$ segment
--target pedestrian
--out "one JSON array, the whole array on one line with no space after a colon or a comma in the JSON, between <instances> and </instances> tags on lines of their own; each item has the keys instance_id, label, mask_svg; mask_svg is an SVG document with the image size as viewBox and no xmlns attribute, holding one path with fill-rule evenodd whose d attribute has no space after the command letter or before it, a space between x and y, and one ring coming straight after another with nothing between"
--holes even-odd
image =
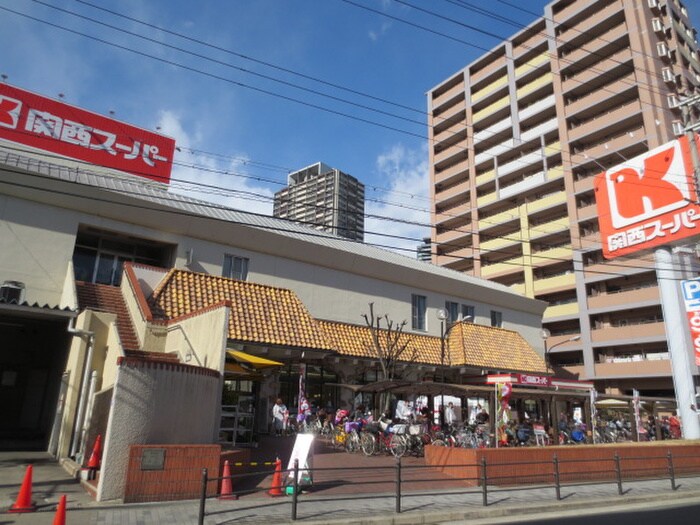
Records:
<instances>
[{"instance_id":1,"label":"pedestrian","mask_svg":"<svg viewBox=\"0 0 700 525\"><path fill-rule=\"evenodd\" d=\"M483 425L488 423L489 421L489 415L483 407L482 409L479 405L480 410L475 419L476 424L479 425Z\"/></svg>"},{"instance_id":2,"label":"pedestrian","mask_svg":"<svg viewBox=\"0 0 700 525\"><path fill-rule=\"evenodd\" d=\"M283 402L281 398L277 398L277 399L272 409L273 424L273 428L276 436L280 436L285 428L285 422L288 411L286 406Z\"/></svg>"},{"instance_id":3,"label":"pedestrian","mask_svg":"<svg viewBox=\"0 0 700 525\"><path fill-rule=\"evenodd\" d=\"M449 402L444 412L445 424L448 426L454 425L456 422L456 415L454 407L453 402Z\"/></svg>"}]
</instances>

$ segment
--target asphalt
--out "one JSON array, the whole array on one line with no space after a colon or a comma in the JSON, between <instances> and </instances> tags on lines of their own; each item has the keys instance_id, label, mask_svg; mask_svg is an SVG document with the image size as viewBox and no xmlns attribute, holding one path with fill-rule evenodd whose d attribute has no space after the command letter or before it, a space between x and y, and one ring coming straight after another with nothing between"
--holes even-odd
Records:
<instances>
[{"instance_id":1,"label":"asphalt","mask_svg":"<svg viewBox=\"0 0 700 525\"><path fill-rule=\"evenodd\" d=\"M438 483L433 490L413 490L402 495L402 513L395 513L395 493L382 488L374 491L366 486L363 492L321 494L312 490L298 496L297 520L307 525L332 523L354 525L435 523L449 524L467 521L472 524L507 523L528 519L531 523L539 517L587 512L592 509L641 508L658 508L665 505L700 504L700 477L677 479L677 490L672 490L670 480L627 481L623 483L624 495L618 495L616 484L591 484L561 487L561 500L557 502L554 487L533 487L518 489L497 489L489 487L488 505L484 507L480 489L448 489ZM66 523L70 525L197 524L199 501L124 504L117 502L94 502L77 481L69 477L63 469L46 453L1 453L0 457L0 509L4 512L15 500L29 461L33 466L33 497L38 507L37 512L26 514L0 514L0 524L51 524L60 495L67 494L68 508ZM271 498L264 494L233 501L207 499L205 524L242 523L291 523L291 496ZM345 464L358 462L360 457L338 454Z\"/></svg>"}]
</instances>

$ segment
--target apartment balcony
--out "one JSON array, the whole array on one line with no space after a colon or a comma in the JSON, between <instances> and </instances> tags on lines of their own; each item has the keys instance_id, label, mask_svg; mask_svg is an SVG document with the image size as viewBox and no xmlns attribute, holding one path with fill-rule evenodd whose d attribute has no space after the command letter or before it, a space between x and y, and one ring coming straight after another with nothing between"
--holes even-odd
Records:
<instances>
[{"instance_id":1,"label":"apartment balcony","mask_svg":"<svg viewBox=\"0 0 700 525\"><path fill-rule=\"evenodd\" d=\"M537 56L516 67L514 71L515 77L517 79L522 76L550 62L550 56L548 51L544 51L544 52ZM535 36L540 40L542 39L542 35Z\"/></svg>"},{"instance_id":2,"label":"apartment balcony","mask_svg":"<svg viewBox=\"0 0 700 525\"><path fill-rule=\"evenodd\" d=\"M593 312L616 311L616 310L646 306L653 304L660 304L659 289L655 286L623 291L615 293L606 293L588 297L587 302L589 310Z\"/></svg>"},{"instance_id":3,"label":"apartment balcony","mask_svg":"<svg viewBox=\"0 0 700 525\"><path fill-rule=\"evenodd\" d=\"M576 141L592 135L604 133L606 129L613 123L621 122L636 115L641 114L642 110L639 100L634 100L585 122L577 127L568 130L568 138L570 142Z\"/></svg>"},{"instance_id":4,"label":"apartment balcony","mask_svg":"<svg viewBox=\"0 0 700 525\"><path fill-rule=\"evenodd\" d=\"M582 193L591 192L593 191L594 182L595 178L594 176L590 176L585 178L578 180L574 182L574 193L577 195Z\"/></svg>"},{"instance_id":5,"label":"apartment balcony","mask_svg":"<svg viewBox=\"0 0 700 525\"><path fill-rule=\"evenodd\" d=\"M490 159L510 150L514 147L514 139L510 138L509 139L486 150L478 154L474 158L474 165L478 165L485 161ZM500 168L499 171L500 174Z\"/></svg>"},{"instance_id":6,"label":"apartment balcony","mask_svg":"<svg viewBox=\"0 0 700 525\"><path fill-rule=\"evenodd\" d=\"M432 106L433 109L438 108L452 99L456 97L465 91L465 86L463 81L457 84L438 96L433 99Z\"/></svg>"},{"instance_id":7,"label":"apartment balcony","mask_svg":"<svg viewBox=\"0 0 700 525\"><path fill-rule=\"evenodd\" d=\"M495 170L491 170L489 171L484 173L476 177L475 180L476 186L478 187L488 182L495 180Z\"/></svg>"},{"instance_id":8,"label":"apartment balcony","mask_svg":"<svg viewBox=\"0 0 700 525\"><path fill-rule=\"evenodd\" d=\"M565 204L567 200L566 193L563 191L559 191L545 196L539 199L527 203L527 210L528 214L532 214L538 211L544 210L561 204Z\"/></svg>"},{"instance_id":9,"label":"apartment balcony","mask_svg":"<svg viewBox=\"0 0 700 525\"><path fill-rule=\"evenodd\" d=\"M563 335L553 335L546 339L547 347L550 349L556 346L556 353L562 352L566 352L579 349L581 348L581 344L579 340L575 341L570 341L573 337L580 336L580 334L567 334Z\"/></svg>"},{"instance_id":10,"label":"apartment balcony","mask_svg":"<svg viewBox=\"0 0 700 525\"><path fill-rule=\"evenodd\" d=\"M545 43L545 37L542 30L534 33L526 40L518 44L513 46L513 55L515 59L520 58L524 54L531 51L535 48L541 44Z\"/></svg>"},{"instance_id":11,"label":"apartment balcony","mask_svg":"<svg viewBox=\"0 0 700 525\"><path fill-rule=\"evenodd\" d=\"M449 183L452 179L464 176L464 174L468 174L469 168L469 164L468 159L465 159L439 172L435 172L435 183Z\"/></svg>"},{"instance_id":12,"label":"apartment balcony","mask_svg":"<svg viewBox=\"0 0 700 525\"><path fill-rule=\"evenodd\" d=\"M493 192L482 196L477 198L477 207L481 208L482 207L497 201L498 199L498 192L494 191Z\"/></svg>"},{"instance_id":13,"label":"apartment balcony","mask_svg":"<svg viewBox=\"0 0 700 525\"><path fill-rule=\"evenodd\" d=\"M564 260L572 260L573 256L573 252L571 247L558 247L531 254L532 267L537 268L559 263Z\"/></svg>"},{"instance_id":14,"label":"apartment balcony","mask_svg":"<svg viewBox=\"0 0 700 525\"><path fill-rule=\"evenodd\" d=\"M480 248L481 252L486 252L495 251L513 246L519 244L521 240L519 231L501 235L500 236L486 241L480 242Z\"/></svg>"},{"instance_id":15,"label":"apartment balcony","mask_svg":"<svg viewBox=\"0 0 700 525\"><path fill-rule=\"evenodd\" d=\"M592 219L598 217L597 205L592 203L591 205L585 206L577 209L577 215L578 221L584 221Z\"/></svg>"},{"instance_id":16,"label":"apartment balcony","mask_svg":"<svg viewBox=\"0 0 700 525\"><path fill-rule=\"evenodd\" d=\"M438 204L449 200L457 196L465 194L469 192L470 186L470 182L468 178L443 190L435 192L435 202Z\"/></svg>"},{"instance_id":17,"label":"apartment balcony","mask_svg":"<svg viewBox=\"0 0 700 525\"><path fill-rule=\"evenodd\" d=\"M505 75L488 84L484 87L472 92L471 97L472 105L482 99L489 94L503 87L508 85L508 77L504 74Z\"/></svg>"},{"instance_id":18,"label":"apartment balcony","mask_svg":"<svg viewBox=\"0 0 700 525\"><path fill-rule=\"evenodd\" d=\"M629 324L626 326L609 326L591 330L591 341L598 346L624 341L634 342L635 341L658 341L665 340L666 336L665 329L665 324L662 322L655 322L636 324Z\"/></svg>"},{"instance_id":19,"label":"apartment balcony","mask_svg":"<svg viewBox=\"0 0 700 525\"><path fill-rule=\"evenodd\" d=\"M498 176L502 177L515 171L520 170L537 163L542 164L542 151L538 148L537 150L517 158L511 161L498 166Z\"/></svg>"},{"instance_id":20,"label":"apartment balcony","mask_svg":"<svg viewBox=\"0 0 700 525\"><path fill-rule=\"evenodd\" d=\"M466 133L467 127L463 118L457 121L446 128L434 134L433 137L434 144L438 144L446 140L451 139L456 135L460 134L464 135L463 141L464 141L466 147Z\"/></svg>"},{"instance_id":21,"label":"apartment balcony","mask_svg":"<svg viewBox=\"0 0 700 525\"><path fill-rule=\"evenodd\" d=\"M558 129L558 121L556 117L549 120L539 124L532 128L526 131L521 134L521 141L525 143L540 137L541 136L550 132Z\"/></svg>"},{"instance_id":22,"label":"apartment balcony","mask_svg":"<svg viewBox=\"0 0 700 525\"><path fill-rule=\"evenodd\" d=\"M579 380L583 380L586 379L585 372L585 365L553 365L554 375L559 378L567 378Z\"/></svg>"},{"instance_id":23,"label":"apartment balcony","mask_svg":"<svg viewBox=\"0 0 700 525\"><path fill-rule=\"evenodd\" d=\"M540 295L546 293L553 293L557 291L569 290L575 288L575 274L573 272L546 278L540 279L534 281L534 291L535 295Z\"/></svg>"},{"instance_id":24,"label":"apartment balcony","mask_svg":"<svg viewBox=\"0 0 700 525\"><path fill-rule=\"evenodd\" d=\"M554 94L551 94L543 98L519 111L518 114L519 121L522 122L531 117L540 113L549 108L553 107L555 104L555 98Z\"/></svg>"},{"instance_id":25,"label":"apartment balcony","mask_svg":"<svg viewBox=\"0 0 700 525\"><path fill-rule=\"evenodd\" d=\"M524 261L522 256L510 259L498 263L482 266L481 271L481 278L494 278L518 272L522 272Z\"/></svg>"},{"instance_id":26,"label":"apartment balcony","mask_svg":"<svg viewBox=\"0 0 700 525\"><path fill-rule=\"evenodd\" d=\"M565 232L569 230L570 222L568 216L564 216L564 217L551 221L530 226L529 231L529 238L533 240L549 235L557 233Z\"/></svg>"},{"instance_id":27,"label":"apartment balcony","mask_svg":"<svg viewBox=\"0 0 700 525\"><path fill-rule=\"evenodd\" d=\"M437 114L433 110L432 121L433 125L435 126L439 125L442 121L448 120L454 117L458 114L465 114L466 109L467 105L465 100L461 99L456 103L445 108L444 110Z\"/></svg>"},{"instance_id":28,"label":"apartment balcony","mask_svg":"<svg viewBox=\"0 0 700 525\"><path fill-rule=\"evenodd\" d=\"M466 245L470 243L470 239L472 236L472 225L471 222L452 229L449 229L436 235L436 244L455 245Z\"/></svg>"},{"instance_id":29,"label":"apartment balcony","mask_svg":"<svg viewBox=\"0 0 700 525\"><path fill-rule=\"evenodd\" d=\"M528 83L521 87L516 90L516 98L519 100L531 93L537 90L546 85L551 85L553 81L553 74L550 72L548 72L543 75Z\"/></svg>"},{"instance_id":30,"label":"apartment balcony","mask_svg":"<svg viewBox=\"0 0 700 525\"><path fill-rule=\"evenodd\" d=\"M622 9L622 2L614 2L601 9L591 10L589 14L585 16L585 26L590 28L597 26L617 13ZM556 26L570 19L591 6L592 2L573 2L571 5L563 9L554 15L554 20ZM579 29L573 31L570 29L560 34L557 38L559 46L575 37L580 36L581 32L581 28L577 28L575 24L572 29Z\"/></svg>"},{"instance_id":31,"label":"apartment balcony","mask_svg":"<svg viewBox=\"0 0 700 525\"><path fill-rule=\"evenodd\" d=\"M485 117L496 112L506 107L510 104L510 97L511 96L507 95L501 98L482 109L474 113L472 117L472 121L474 124Z\"/></svg>"},{"instance_id":32,"label":"apartment balcony","mask_svg":"<svg viewBox=\"0 0 700 525\"><path fill-rule=\"evenodd\" d=\"M697 46L697 43L691 35L692 34L688 34L681 24L679 24L672 16L672 23L673 27L678 34L681 35L689 47L690 46L692 48Z\"/></svg>"},{"instance_id":33,"label":"apartment balcony","mask_svg":"<svg viewBox=\"0 0 700 525\"><path fill-rule=\"evenodd\" d=\"M696 71L700 71L700 62L691 52L686 46L680 45L678 47L682 55L690 62L692 66Z\"/></svg>"},{"instance_id":34,"label":"apartment balcony","mask_svg":"<svg viewBox=\"0 0 700 525\"><path fill-rule=\"evenodd\" d=\"M506 62L505 54L502 54L495 58L489 57L485 57L480 63L485 65L475 72L470 72L470 81L472 85L476 84L502 69L505 74Z\"/></svg>"},{"instance_id":35,"label":"apartment balcony","mask_svg":"<svg viewBox=\"0 0 700 525\"><path fill-rule=\"evenodd\" d=\"M520 221L520 215L518 206L516 205L509 209L489 217L478 220L478 227L480 232L487 230L490 228L510 222L515 221Z\"/></svg>"},{"instance_id":36,"label":"apartment balcony","mask_svg":"<svg viewBox=\"0 0 700 525\"><path fill-rule=\"evenodd\" d=\"M637 83L634 71L617 79L591 92L564 107L567 118L575 116L583 110L587 110L621 93L628 91L635 91Z\"/></svg>"},{"instance_id":37,"label":"apartment balcony","mask_svg":"<svg viewBox=\"0 0 700 525\"><path fill-rule=\"evenodd\" d=\"M602 75L605 75L633 59L632 53L629 48L625 48L612 55L585 69L575 75L564 80L562 84L562 89L563 93L567 93L572 90L588 83Z\"/></svg>"},{"instance_id":38,"label":"apartment balcony","mask_svg":"<svg viewBox=\"0 0 700 525\"><path fill-rule=\"evenodd\" d=\"M580 236L579 240L580 242L580 249L587 251L599 249L601 248L601 237L600 232L592 232L592 233Z\"/></svg>"},{"instance_id":39,"label":"apartment balcony","mask_svg":"<svg viewBox=\"0 0 700 525\"><path fill-rule=\"evenodd\" d=\"M548 181L556 180L564 177L564 173L563 166L559 165L548 169L547 172L547 177L546 177Z\"/></svg>"},{"instance_id":40,"label":"apartment balcony","mask_svg":"<svg viewBox=\"0 0 700 525\"><path fill-rule=\"evenodd\" d=\"M437 266L444 266L448 265L453 264L461 259L473 258L475 254L473 247L466 247L464 248L458 249L445 254L437 255L436 262Z\"/></svg>"},{"instance_id":41,"label":"apartment balcony","mask_svg":"<svg viewBox=\"0 0 700 525\"><path fill-rule=\"evenodd\" d=\"M607 377L613 378L667 376L671 376L671 363L669 359L661 360L642 360L626 362L597 363L594 365L595 371L595 379L603 379Z\"/></svg>"},{"instance_id":42,"label":"apartment balcony","mask_svg":"<svg viewBox=\"0 0 700 525\"><path fill-rule=\"evenodd\" d=\"M624 260L620 262L611 261L587 266L584 270L584 277L587 282L594 282L608 279L622 275L633 275L650 271L654 271L655 267L653 260L636 259L632 260Z\"/></svg>"},{"instance_id":43,"label":"apartment balcony","mask_svg":"<svg viewBox=\"0 0 700 525\"><path fill-rule=\"evenodd\" d=\"M464 155L466 150L466 145L461 142L453 145L439 152L434 154L433 159L433 164L438 164L456 155L460 154Z\"/></svg>"},{"instance_id":44,"label":"apartment balcony","mask_svg":"<svg viewBox=\"0 0 700 525\"><path fill-rule=\"evenodd\" d=\"M520 294L525 295L526 291L525 283L516 283L511 285L510 286L511 290Z\"/></svg>"},{"instance_id":45,"label":"apartment balcony","mask_svg":"<svg viewBox=\"0 0 700 525\"><path fill-rule=\"evenodd\" d=\"M581 164L592 159L597 159L611 154L611 152L618 151L635 145L644 141L646 134L642 125L641 126L606 140L603 140L571 156L576 159L576 163Z\"/></svg>"},{"instance_id":46,"label":"apartment balcony","mask_svg":"<svg viewBox=\"0 0 700 525\"><path fill-rule=\"evenodd\" d=\"M554 305L548 306L544 312L543 316L543 320L546 321L562 317L568 317L577 316L579 313L579 308L578 303L574 302L573 303Z\"/></svg>"},{"instance_id":47,"label":"apartment balcony","mask_svg":"<svg viewBox=\"0 0 700 525\"><path fill-rule=\"evenodd\" d=\"M518 195L542 185L545 181L545 175L543 171L537 174L529 176L521 181L502 188L500 189L499 194L500 198L503 199Z\"/></svg>"},{"instance_id":48,"label":"apartment balcony","mask_svg":"<svg viewBox=\"0 0 700 525\"><path fill-rule=\"evenodd\" d=\"M569 64L574 64L594 54L601 56L605 56L609 52L604 48L614 42L628 35L627 28L625 23L623 22L597 37L587 42L582 46L574 50L563 57L564 62L567 66L561 68L565 70ZM572 34L576 34L575 30Z\"/></svg>"},{"instance_id":49,"label":"apartment balcony","mask_svg":"<svg viewBox=\"0 0 700 525\"><path fill-rule=\"evenodd\" d=\"M512 117L509 114L507 117L478 132L473 134L474 144L477 145L484 140L490 138L496 134L513 127Z\"/></svg>"},{"instance_id":50,"label":"apartment balcony","mask_svg":"<svg viewBox=\"0 0 700 525\"><path fill-rule=\"evenodd\" d=\"M453 206L441 210L434 214L434 222L436 226L444 226L444 224L450 221L454 221L456 218L466 216L470 213L471 207L468 199L464 202L455 203Z\"/></svg>"}]
</instances>

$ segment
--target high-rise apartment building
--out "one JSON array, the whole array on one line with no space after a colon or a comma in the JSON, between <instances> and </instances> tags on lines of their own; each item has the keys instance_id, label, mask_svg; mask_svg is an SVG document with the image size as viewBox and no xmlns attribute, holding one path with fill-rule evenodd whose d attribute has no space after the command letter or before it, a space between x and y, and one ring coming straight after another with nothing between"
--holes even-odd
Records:
<instances>
[{"instance_id":1,"label":"high-rise apartment building","mask_svg":"<svg viewBox=\"0 0 700 525\"><path fill-rule=\"evenodd\" d=\"M594 381L599 389L630 391L635 387L649 394L670 394L673 389L664 323L652 256L603 262L593 187L595 174L675 138L683 129L680 99L700 92L700 60L695 30L691 26L687 10L679 0L557 0L547 5L543 16L428 92L433 235L434 263L508 285L528 296L548 301L543 325L550 332L544 347L557 373Z\"/></svg>"},{"instance_id":2,"label":"high-rise apartment building","mask_svg":"<svg viewBox=\"0 0 700 525\"><path fill-rule=\"evenodd\" d=\"M288 175L288 187L275 193L273 216L288 219L306 224L321 230L328 231L348 239L362 241L364 237L364 185L352 176L319 162Z\"/></svg>"}]
</instances>

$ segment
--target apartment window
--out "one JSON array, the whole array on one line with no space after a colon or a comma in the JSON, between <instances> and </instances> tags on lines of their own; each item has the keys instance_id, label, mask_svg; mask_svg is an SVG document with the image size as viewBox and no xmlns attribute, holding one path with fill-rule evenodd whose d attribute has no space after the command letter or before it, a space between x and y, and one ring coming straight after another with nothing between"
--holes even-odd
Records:
<instances>
[{"instance_id":1,"label":"apartment window","mask_svg":"<svg viewBox=\"0 0 700 525\"><path fill-rule=\"evenodd\" d=\"M461 306L461 312L463 319L473 323L475 320L475 307L471 305L467 305L463 304Z\"/></svg>"},{"instance_id":2,"label":"apartment window","mask_svg":"<svg viewBox=\"0 0 700 525\"><path fill-rule=\"evenodd\" d=\"M502 318L502 312L492 310L491 313L491 326L494 327L502 328L503 321Z\"/></svg>"},{"instance_id":3,"label":"apartment window","mask_svg":"<svg viewBox=\"0 0 700 525\"><path fill-rule=\"evenodd\" d=\"M226 254L224 257L224 261L222 271L222 276L225 277L240 280L247 280L249 263L249 259L247 258Z\"/></svg>"},{"instance_id":4,"label":"apartment window","mask_svg":"<svg viewBox=\"0 0 700 525\"><path fill-rule=\"evenodd\" d=\"M426 330L426 305L427 301L425 296L412 294L412 328L415 330Z\"/></svg>"},{"instance_id":5,"label":"apartment window","mask_svg":"<svg viewBox=\"0 0 700 525\"><path fill-rule=\"evenodd\" d=\"M453 322L457 320L460 312L460 307L459 303L447 301L445 303L445 308L447 315L447 322Z\"/></svg>"}]
</instances>

